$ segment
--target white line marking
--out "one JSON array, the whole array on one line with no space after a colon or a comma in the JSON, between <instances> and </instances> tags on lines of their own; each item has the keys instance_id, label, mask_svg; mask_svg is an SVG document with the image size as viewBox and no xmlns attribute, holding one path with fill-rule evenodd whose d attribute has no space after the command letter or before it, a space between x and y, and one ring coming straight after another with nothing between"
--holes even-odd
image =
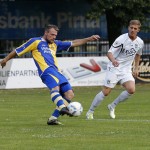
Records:
<instances>
[{"instance_id":1,"label":"white line marking","mask_svg":"<svg viewBox=\"0 0 150 150\"><path fill-rule=\"evenodd\" d=\"M135 119L134 121L134 119L130 120L132 119L127 120L121 119L94 119L92 120L105 121L113 121L126 122L150 122L150 120L139 120Z\"/></svg>"}]
</instances>

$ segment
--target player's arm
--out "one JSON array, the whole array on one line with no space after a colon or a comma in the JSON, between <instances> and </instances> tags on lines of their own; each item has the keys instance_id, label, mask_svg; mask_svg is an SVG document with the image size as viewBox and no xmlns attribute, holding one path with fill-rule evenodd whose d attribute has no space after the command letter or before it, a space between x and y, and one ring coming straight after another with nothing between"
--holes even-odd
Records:
<instances>
[{"instance_id":1,"label":"player's arm","mask_svg":"<svg viewBox=\"0 0 150 150\"><path fill-rule=\"evenodd\" d=\"M95 41L100 39L100 36L98 35L93 35L91 36L86 38L73 40L72 43L71 47L74 47L82 45L88 42Z\"/></svg>"},{"instance_id":2,"label":"player's arm","mask_svg":"<svg viewBox=\"0 0 150 150\"><path fill-rule=\"evenodd\" d=\"M114 67L118 67L119 65L118 61L116 60L111 52L108 52L107 55L108 58L112 63Z\"/></svg>"},{"instance_id":3,"label":"player's arm","mask_svg":"<svg viewBox=\"0 0 150 150\"><path fill-rule=\"evenodd\" d=\"M23 44L19 47L14 50L5 57L0 63L0 64L2 67L2 68L6 65L7 61L8 61L16 56L20 56L24 54L33 50L35 46L36 47L37 46L37 42L35 42L35 39L31 39L29 40L25 43Z\"/></svg>"},{"instance_id":4,"label":"player's arm","mask_svg":"<svg viewBox=\"0 0 150 150\"><path fill-rule=\"evenodd\" d=\"M138 69L141 56L142 55L136 54L135 57L134 61L133 74L134 77L137 77L139 73L139 70Z\"/></svg>"},{"instance_id":5,"label":"player's arm","mask_svg":"<svg viewBox=\"0 0 150 150\"><path fill-rule=\"evenodd\" d=\"M14 50L8 54L0 63L0 64L2 67L2 68L6 65L7 61L8 61L16 56L17 54L15 50Z\"/></svg>"},{"instance_id":6,"label":"player's arm","mask_svg":"<svg viewBox=\"0 0 150 150\"><path fill-rule=\"evenodd\" d=\"M111 46L109 50L108 51L107 55L108 59L113 63L111 64L115 67L118 67L119 66L119 62L116 60L116 56L119 55L120 52L123 48L123 44L121 42L120 37L118 37Z\"/></svg>"}]
</instances>

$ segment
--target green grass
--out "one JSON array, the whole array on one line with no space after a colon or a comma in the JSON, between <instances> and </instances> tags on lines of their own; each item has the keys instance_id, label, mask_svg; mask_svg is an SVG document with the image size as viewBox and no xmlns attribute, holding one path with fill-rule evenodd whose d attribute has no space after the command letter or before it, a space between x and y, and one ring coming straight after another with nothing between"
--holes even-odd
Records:
<instances>
[{"instance_id":1,"label":"green grass","mask_svg":"<svg viewBox=\"0 0 150 150\"><path fill-rule=\"evenodd\" d=\"M47 120L51 113L54 108L54 104L51 102L48 89L29 89L7 90L0 90L0 150L150 150L150 93L149 95L150 88L150 84L140 85L140 84L136 86L137 90L135 94L128 101L119 104L116 108L116 119L110 119L108 113L107 106L123 89L118 85L112 92L95 111L95 120L86 120L85 115L94 97L101 89L100 87L74 87L75 95L74 101L78 101L82 103L84 110L81 116L77 117L72 117L64 116L59 118L64 125L62 126L49 126L46 124Z\"/></svg>"}]
</instances>

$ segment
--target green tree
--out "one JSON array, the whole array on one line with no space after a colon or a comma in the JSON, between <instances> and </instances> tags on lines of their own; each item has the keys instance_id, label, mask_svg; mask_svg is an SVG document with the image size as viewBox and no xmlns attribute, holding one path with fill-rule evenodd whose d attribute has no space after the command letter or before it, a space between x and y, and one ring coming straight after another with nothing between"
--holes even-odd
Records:
<instances>
[{"instance_id":1,"label":"green tree","mask_svg":"<svg viewBox=\"0 0 150 150\"><path fill-rule=\"evenodd\" d=\"M105 14L106 16L107 24L108 38L110 46L115 39L117 37L120 35L123 28L123 27L127 27L130 20L135 19L139 19L141 22L143 27L145 24L145 27L149 28L150 26L150 1L148 0L87 0L87 2L91 4L91 8L87 15L88 18L95 19L100 17L100 16Z\"/></svg>"}]
</instances>

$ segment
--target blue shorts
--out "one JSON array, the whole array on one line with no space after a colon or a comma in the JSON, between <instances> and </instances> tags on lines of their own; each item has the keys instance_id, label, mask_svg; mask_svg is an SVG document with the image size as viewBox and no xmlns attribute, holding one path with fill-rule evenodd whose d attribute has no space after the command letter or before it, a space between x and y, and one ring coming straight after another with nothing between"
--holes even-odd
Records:
<instances>
[{"instance_id":1,"label":"blue shorts","mask_svg":"<svg viewBox=\"0 0 150 150\"><path fill-rule=\"evenodd\" d=\"M70 84L64 75L59 72L54 68L52 67L50 67L46 69L41 76L42 81L50 90L55 87L58 86L60 87L60 93L62 94L68 91L68 90L72 90L72 88Z\"/></svg>"}]
</instances>

